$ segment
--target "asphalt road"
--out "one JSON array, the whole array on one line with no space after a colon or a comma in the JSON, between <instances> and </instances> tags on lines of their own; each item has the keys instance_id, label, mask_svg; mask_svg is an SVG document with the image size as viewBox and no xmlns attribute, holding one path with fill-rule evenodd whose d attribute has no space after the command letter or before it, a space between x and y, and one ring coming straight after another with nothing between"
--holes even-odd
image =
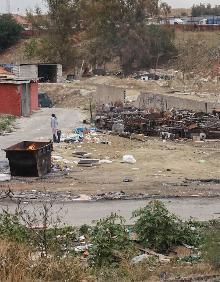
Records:
<instances>
[{"instance_id":1,"label":"asphalt road","mask_svg":"<svg viewBox=\"0 0 220 282\"><path fill-rule=\"evenodd\" d=\"M129 224L135 222L131 219L133 211L145 206L151 200L135 200L119 201L115 201L92 202L85 202L53 203L50 211L51 217L51 222L55 222L58 217L61 219L61 224L65 224L75 226L80 226L84 224L90 224L94 221L107 216L112 213L116 213L122 216L126 219L126 223ZM204 221L216 219L220 219L220 198L175 198L171 199L161 199L161 201L165 203L170 212L174 213L183 219L188 219L191 217L201 221ZM40 214L43 208L43 204L39 203L26 203L21 203L20 207L26 210L30 214L38 214L37 219L41 222L40 218L41 218ZM15 202L11 201L2 201L0 204L0 209L7 209L13 212L17 206Z\"/></svg>"},{"instance_id":2,"label":"asphalt road","mask_svg":"<svg viewBox=\"0 0 220 282\"><path fill-rule=\"evenodd\" d=\"M1 150L22 141L39 141L48 140L52 138L51 130L50 125L50 118L52 113L55 113L58 119L59 124L59 128L64 132L68 131L80 125L81 125L83 119L83 115L81 111L77 109L57 108L42 108L29 117L23 117L18 119L15 125L17 129L11 133L4 136L0 136L0 160L5 160L5 152Z\"/></svg>"}]
</instances>

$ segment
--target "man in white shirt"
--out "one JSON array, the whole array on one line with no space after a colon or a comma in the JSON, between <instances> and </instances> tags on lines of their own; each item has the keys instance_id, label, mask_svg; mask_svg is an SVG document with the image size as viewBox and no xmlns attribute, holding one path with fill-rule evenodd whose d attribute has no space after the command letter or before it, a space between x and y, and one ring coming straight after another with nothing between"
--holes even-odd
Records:
<instances>
[{"instance_id":1,"label":"man in white shirt","mask_svg":"<svg viewBox=\"0 0 220 282\"><path fill-rule=\"evenodd\" d=\"M53 142L55 142L55 144L58 140L58 134L57 136L58 128L58 122L57 118L55 114L52 114L51 119L51 126L53 137Z\"/></svg>"}]
</instances>

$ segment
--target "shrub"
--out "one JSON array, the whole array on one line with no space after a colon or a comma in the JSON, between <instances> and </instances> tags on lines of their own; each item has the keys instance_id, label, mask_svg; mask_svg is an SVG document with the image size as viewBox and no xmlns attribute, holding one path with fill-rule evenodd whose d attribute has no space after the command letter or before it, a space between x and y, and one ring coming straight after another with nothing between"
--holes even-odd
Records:
<instances>
[{"instance_id":1,"label":"shrub","mask_svg":"<svg viewBox=\"0 0 220 282\"><path fill-rule=\"evenodd\" d=\"M8 239L6 240L14 241L20 243L24 243L28 242L29 239L30 241L31 234L30 230L26 227L20 223L19 216L20 215L15 214L11 214L6 211L3 211L0 215L0 238L3 239Z\"/></svg>"},{"instance_id":2,"label":"shrub","mask_svg":"<svg viewBox=\"0 0 220 282\"><path fill-rule=\"evenodd\" d=\"M128 233L124 224L124 219L116 214L111 214L110 216L104 219L99 220L93 230L91 237L93 246L91 250L91 259L94 264L98 266L108 265L113 264L119 262L122 254L124 252L128 249L129 245L129 237Z\"/></svg>"},{"instance_id":3,"label":"shrub","mask_svg":"<svg viewBox=\"0 0 220 282\"><path fill-rule=\"evenodd\" d=\"M212 227L206 233L206 234L203 247L202 249L203 253L203 256L207 262L211 264L213 268L218 269L220 269L220 223L218 222L216 223L214 223Z\"/></svg>"},{"instance_id":4,"label":"shrub","mask_svg":"<svg viewBox=\"0 0 220 282\"><path fill-rule=\"evenodd\" d=\"M12 130L12 125L15 120L15 117L10 115L0 115L0 136L2 132L3 133L6 132L11 132Z\"/></svg>"},{"instance_id":5,"label":"shrub","mask_svg":"<svg viewBox=\"0 0 220 282\"><path fill-rule=\"evenodd\" d=\"M133 217L138 219L137 220L134 227L139 237L140 242L146 247L152 248L160 252L166 252L173 246L184 244L189 244L198 245L201 241L199 224L193 221L185 222L181 221L176 215L170 213L162 202L158 201L152 201L145 207L139 210L137 210L133 213Z\"/></svg>"}]
</instances>

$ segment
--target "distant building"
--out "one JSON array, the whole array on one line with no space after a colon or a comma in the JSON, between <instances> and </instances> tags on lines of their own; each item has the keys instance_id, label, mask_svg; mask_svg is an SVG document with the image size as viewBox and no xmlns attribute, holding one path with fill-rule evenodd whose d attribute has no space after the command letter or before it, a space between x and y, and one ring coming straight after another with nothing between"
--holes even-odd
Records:
<instances>
[{"instance_id":1,"label":"distant building","mask_svg":"<svg viewBox=\"0 0 220 282\"><path fill-rule=\"evenodd\" d=\"M15 21L22 26L24 30L29 31L27 30L32 30L32 26L28 20L27 17L22 16L17 14L11 14Z\"/></svg>"},{"instance_id":2,"label":"distant building","mask_svg":"<svg viewBox=\"0 0 220 282\"><path fill-rule=\"evenodd\" d=\"M208 16L203 15L205 16L193 17L186 17L185 19L185 23L188 24L192 24L209 25L220 25L220 16L214 16L210 15L212 16L208 15Z\"/></svg>"},{"instance_id":3,"label":"distant building","mask_svg":"<svg viewBox=\"0 0 220 282\"><path fill-rule=\"evenodd\" d=\"M53 83L62 82L62 65L58 64L22 64L14 67L14 74L20 78L37 79L39 79L39 82L45 83L46 82Z\"/></svg>"}]
</instances>

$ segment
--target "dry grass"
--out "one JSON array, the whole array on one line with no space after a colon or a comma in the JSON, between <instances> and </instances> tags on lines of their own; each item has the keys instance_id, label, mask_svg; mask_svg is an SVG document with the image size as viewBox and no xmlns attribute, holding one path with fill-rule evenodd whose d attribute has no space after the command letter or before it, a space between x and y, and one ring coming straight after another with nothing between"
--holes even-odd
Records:
<instances>
[{"instance_id":1,"label":"dry grass","mask_svg":"<svg viewBox=\"0 0 220 282\"><path fill-rule=\"evenodd\" d=\"M179 47L179 46L183 44L184 41L190 41L192 40L196 42L200 41L204 41L210 48L215 48L219 46L220 44L220 31L200 32L187 31L183 31L177 30L175 34L176 45L178 49Z\"/></svg>"},{"instance_id":2,"label":"dry grass","mask_svg":"<svg viewBox=\"0 0 220 282\"><path fill-rule=\"evenodd\" d=\"M45 281L75 281L73 282L82 281L96 281L96 279L90 275L90 269L86 268L86 264L82 260L74 258L71 259L41 258L39 254L33 252L26 246L1 240L0 243L0 282L14 282Z\"/></svg>"},{"instance_id":3,"label":"dry grass","mask_svg":"<svg viewBox=\"0 0 220 282\"><path fill-rule=\"evenodd\" d=\"M34 253L26 246L13 243L1 240L0 243L0 282L21 282L40 281L62 281L85 282L109 282L113 280L116 282L125 282L134 281L138 282L147 281L160 281L160 277L163 273L169 279L184 277L190 277L214 275L220 275L220 271L214 271L208 264L196 264L194 265L173 263L168 265L159 264L154 262L149 263L145 262L135 265L131 265L129 258L124 259L121 263L118 268L110 267L96 269L89 267L84 259L80 257L59 259L57 258L41 258L38 254Z\"/></svg>"},{"instance_id":4,"label":"dry grass","mask_svg":"<svg viewBox=\"0 0 220 282\"><path fill-rule=\"evenodd\" d=\"M12 130L12 126L15 120L15 117L10 115L1 115L0 113L0 135L6 133L11 132Z\"/></svg>"}]
</instances>

